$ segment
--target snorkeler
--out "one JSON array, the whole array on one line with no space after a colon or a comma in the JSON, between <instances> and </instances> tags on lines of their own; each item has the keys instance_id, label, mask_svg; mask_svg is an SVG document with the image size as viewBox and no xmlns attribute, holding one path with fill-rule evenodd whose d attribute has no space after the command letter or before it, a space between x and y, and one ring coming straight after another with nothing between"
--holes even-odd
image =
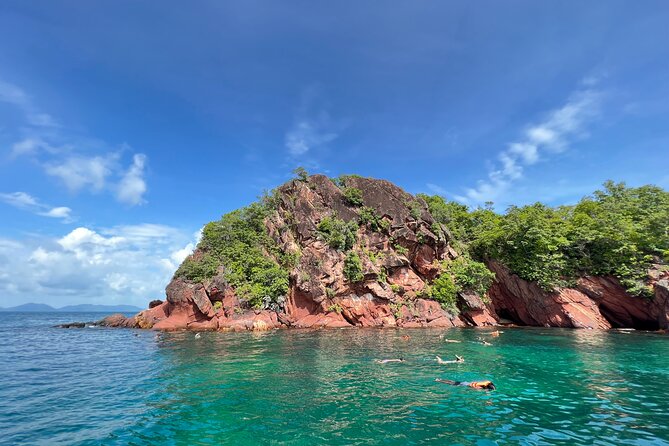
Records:
<instances>
[{"instance_id":1,"label":"snorkeler","mask_svg":"<svg viewBox=\"0 0 669 446\"><path fill-rule=\"evenodd\" d=\"M393 363L399 363L404 362L404 359L402 358L398 358L400 359L391 359L375 360L375 362L380 364Z\"/></svg>"},{"instance_id":2,"label":"snorkeler","mask_svg":"<svg viewBox=\"0 0 669 446\"><path fill-rule=\"evenodd\" d=\"M496 388L492 381L482 381L462 382L440 379L438 378L434 381L447 384L455 386L461 386L470 387L476 389L491 390L495 390Z\"/></svg>"},{"instance_id":3,"label":"snorkeler","mask_svg":"<svg viewBox=\"0 0 669 446\"><path fill-rule=\"evenodd\" d=\"M450 360L446 361L441 358L442 357L436 356L436 360L438 364L445 364L460 363L464 362L464 358L460 356L456 355L455 356L456 360Z\"/></svg>"}]
</instances>

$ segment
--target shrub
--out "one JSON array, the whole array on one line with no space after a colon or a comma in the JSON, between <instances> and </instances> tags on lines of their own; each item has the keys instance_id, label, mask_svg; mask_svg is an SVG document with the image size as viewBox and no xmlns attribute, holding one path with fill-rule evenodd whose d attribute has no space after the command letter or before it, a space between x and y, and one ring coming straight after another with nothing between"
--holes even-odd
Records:
<instances>
[{"instance_id":1,"label":"shrub","mask_svg":"<svg viewBox=\"0 0 669 446\"><path fill-rule=\"evenodd\" d=\"M262 194L259 198L261 205L270 210L275 210L279 209L281 201L279 196L276 190L272 190L270 191L264 190Z\"/></svg>"},{"instance_id":2,"label":"shrub","mask_svg":"<svg viewBox=\"0 0 669 446\"><path fill-rule=\"evenodd\" d=\"M388 305L393 314L396 319L400 319L402 315L402 310L401 312L402 306L405 304L402 302L392 302Z\"/></svg>"},{"instance_id":3,"label":"shrub","mask_svg":"<svg viewBox=\"0 0 669 446\"><path fill-rule=\"evenodd\" d=\"M295 174L296 178L300 181L306 182L308 179L308 173L304 167L300 166L297 166L291 173Z\"/></svg>"},{"instance_id":4,"label":"shrub","mask_svg":"<svg viewBox=\"0 0 669 446\"><path fill-rule=\"evenodd\" d=\"M175 277L181 277L194 282L202 282L207 279L214 277L220 264L220 261L212 255L205 253L197 260L192 256L186 258L179 267L175 273Z\"/></svg>"},{"instance_id":5,"label":"shrub","mask_svg":"<svg viewBox=\"0 0 669 446\"><path fill-rule=\"evenodd\" d=\"M349 252L345 259L344 264L344 275L349 282L353 283L362 281L364 278L361 261L357 253L353 252Z\"/></svg>"},{"instance_id":6,"label":"shrub","mask_svg":"<svg viewBox=\"0 0 669 446\"><path fill-rule=\"evenodd\" d=\"M213 277L216 273L218 266L223 265L225 278L235 289L239 297L247 301L252 307L259 308L265 306L266 302L279 303L288 291L289 275L287 267L281 266L292 257L286 257L266 231L264 221L270 211L260 203L253 204L224 215L219 221L209 223L204 227L202 238L197 248L204 253L198 262L191 258L182 264L174 275L198 282Z\"/></svg>"},{"instance_id":7,"label":"shrub","mask_svg":"<svg viewBox=\"0 0 669 446\"><path fill-rule=\"evenodd\" d=\"M400 293L401 289L401 286L397 284L391 284L390 286L393 293Z\"/></svg>"},{"instance_id":8,"label":"shrub","mask_svg":"<svg viewBox=\"0 0 669 446\"><path fill-rule=\"evenodd\" d=\"M381 267L377 276L377 281L382 284L387 282L387 273L385 268L383 267Z\"/></svg>"},{"instance_id":9,"label":"shrub","mask_svg":"<svg viewBox=\"0 0 669 446\"><path fill-rule=\"evenodd\" d=\"M655 186L628 188L624 184L607 181L604 188L583 199L576 205L551 208L540 203L521 207L511 206L503 216L493 213L491 205L471 211L466 206L446 201L440 197L424 197L434 218L440 223L446 225L465 250L477 259L496 259L508 266L514 273L527 280L534 281L549 291L555 287L571 285L581 275L612 275L618 278L630 293L636 295L649 295L649 288L646 284L647 271L655 257L666 258L669 245L669 193Z\"/></svg>"},{"instance_id":10,"label":"shrub","mask_svg":"<svg viewBox=\"0 0 669 446\"><path fill-rule=\"evenodd\" d=\"M221 301L215 301L213 305L214 310L217 312L221 309L222 309L223 305Z\"/></svg>"},{"instance_id":11,"label":"shrub","mask_svg":"<svg viewBox=\"0 0 669 446\"><path fill-rule=\"evenodd\" d=\"M405 247L396 243L392 245L394 249L398 254L405 256L408 255L409 250Z\"/></svg>"},{"instance_id":12,"label":"shrub","mask_svg":"<svg viewBox=\"0 0 669 446\"><path fill-rule=\"evenodd\" d=\"M346 222L335 217L326 216L322 219L317 228L319 234L331 248L341 251L348 251L353 247L356 241L357 225L353 222Z\"/></svg>"},{"instance_id":13,"label":"shrub","mask_svg":"<svg viewBox=\"0 0 669 446\"><path fill-rule=\"evenodd\" d=\"M341 314L343 310L342 306L340 304L336 303L329 306L328 309L329 312L334 312L338 314Z\"/></svg>"},{"instance_id":14,"label":"shrub","mask_svg":"<svg viewBox=\"0 0 669 446\"><path fill-rule=\"evenodd\" d=\"M369 227L372 231L377 232L389 232L390 226L390 222L387 220L379 216L373 208L364 206L360 209L359 214L359 221L360 225Z\"/></svg>"},{"instance_id":15,"label":"shrub","mask_svg":"<svg viewBox=\"0 0 669 446\"><path fill-rule=\"evenodd\" d=\"M452 314L458 314L459 311L456 304L457 300L457 288L452 276L448 273L442 273L427 286L424 292L425 296L440 303L443 308Z\"/></svg>"},{"instance_id":16,"label":"shrub","mask_svg":"<svg viewBox=\"0 0 669 446\"><path fill-rule=\"evenodd\" d=\"M338 187L342 188L346 186L347 180L351 178L363 178L362 176L355 174L351 174L347 175L340 175L339 177L332 179L333 183L335 183Z\"/></svg>"},{"instance_id":17,"label":"shrub","mask_svg":"<svg viewBox=\"0 0 669 446\"><path fill-rule=\"evenodd\" d=\"M486 267L483 263L475 261L468 257L463 255L450 262L446 265L446 269L453 277L457 288L457 292L473 292L484 298L496 275Z\"/></svg>"},{"instance_id":18,"label":"shrub","mask_svg":"<svg viewBox=\"0 0 669 446\"><path fill-rule=\"evenodd\" d=\"M410 211L410 216L415 220L416 220L420 219L422 212L422 207L418 201L412 201L405 204L409 207Z\"/></svg>"},{"instance_id":19,"label":"shrub","mask_svg":"<svg viewBox=\"0 0 669 446\"><path fill-rule=\"evenodd\" d=\"M352 187L346 187L343 191L345 201L352 206L363 206L363 199L362 192L360 189Z\"/></svg>"}]
</instances>

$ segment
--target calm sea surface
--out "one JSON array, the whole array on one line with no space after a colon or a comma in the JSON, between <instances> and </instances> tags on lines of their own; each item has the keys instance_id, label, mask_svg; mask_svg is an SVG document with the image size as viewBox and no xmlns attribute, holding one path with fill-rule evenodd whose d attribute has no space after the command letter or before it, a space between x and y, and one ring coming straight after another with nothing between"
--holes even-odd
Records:
<instances>
[{"instance_id":1,"label":"calm sea surface","mask_svg":"<svg viewBox=\"0 0 669 446\"><path fill-rule=\"evenodd\" d=\"M281 444L302 445L324 444L341 445L472 444L669 445L669 336L658 334L549 329L504 329L499 339L486 336L484 331L471 329L431 330L362 330L276 331L264 333L204 333L198 340L193 333L163 333L116 329L56 329L51 326L60 322L100 319L100 314L40 314L0 313L0 444L97 445ZM458 380L492 379L499 390L488 392L436 383L436 377ZM466 358L465 364L436 365L435 353L446 359L458 353ZM374 358L405 357L403 364L375 364ZM492 347L476 343L479 336L489 337Z\"/></svg>"}]
</instances>

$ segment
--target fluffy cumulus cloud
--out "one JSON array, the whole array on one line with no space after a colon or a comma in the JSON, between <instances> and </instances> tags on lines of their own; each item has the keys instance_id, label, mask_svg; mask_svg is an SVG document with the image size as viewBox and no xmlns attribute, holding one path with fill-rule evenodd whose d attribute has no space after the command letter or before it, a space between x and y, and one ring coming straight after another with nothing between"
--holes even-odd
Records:
<instances>
[{"instance_id":1,"label":"fluffy cumulus cloud","mask_svg":"<svg viewBox=\"0 0 669 446\"><path fill-rule=\"evenodd\" d=\"M146 156L142 154L135 154L133 158L133 163L125 173L118 185L116 197L119 201L130 205L135 205L142 204L144 201L143 197L147 189L146 183L144 179L144 171L146 159Z\"/></svg>"},{"instance_id":2,"label":"fluffy cumulus cloud","mask_svg":"<svg viewBox=\"0 0 669 446\"><path fill-rule=\"evenodd\" d=\"M65 206L53 207L42 203L36 198L25 192L15 192L11 193L0 193L0 201L17 208L31 212L38 215L52 218L61 219L66 222L72 221L71 209Z\"/></svg>"},{"instance_id":3,"label":"fluffy cumulus cloud","mask_svg":"<svg viewBox=\"0 0 669 446\"><path fill-rule=\"evenodd\" d=\"M522 178L525 168L534 164L544 157L567 150L570 142L577 138L585 135L585 125L591 121L598 113L601 93L593 89L586 89L575 92L561 108L554 110L548 114L547 118L540 123L528 126L519 140L509 143L506 149L499 153L495 164L488 174L487 178L479 181L476 187L466 189L465 194L454 196L457 200L467 204L479 204L494 200L508 191L514 182Z\"/></svg>"},{"instance_id":4,"label":"fluffy cumulus cloud","mask_svg":"<svg viewBox=\"0 0 669 446\"><path fill-rule=\"evenodd\" d=\"M0 306L7 306L30 301L38 301L56 306L82 302L97 303L126 303L145 306L150 299L164 298L164 289L179 264L195 247L197 234L191 235L168 226L153 224L141 224L102 229L79 227L58 238L22 241L0 238Z\"/></svg>"}]
</instances>

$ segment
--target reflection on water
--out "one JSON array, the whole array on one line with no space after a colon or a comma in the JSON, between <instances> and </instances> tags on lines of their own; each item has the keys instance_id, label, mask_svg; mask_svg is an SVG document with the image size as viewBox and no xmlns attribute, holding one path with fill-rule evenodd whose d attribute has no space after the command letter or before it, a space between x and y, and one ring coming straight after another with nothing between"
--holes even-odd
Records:
<instances>
[{"instance_id":1,"label":"reflection on water","mask_svg":"<svg viewBox=\"0 0 669 446\"><path fill-rule=\"evenodd\" d=\"M669 444L669 409L666 382L669 372L668 338L660 334L548 329L507 329L496 339L474 329L428 330L358 330L280 331L256 333L205 333L197 340L192 333L161 333L97 329L65 330L51 329L53 315L31 321L32 327L18 329L26 320L0 314L3 339L10 339L9 349L2 349L0 381L0 432L0 443L90 444L404 444ZM499 390L487 392L435 383L435 377L464 381L491 379ZM433 357L452 358L456 353L465 357L465 364L437 365ZM376 364L373 359L405 357L406 363ZM476 341L482 336L491 341L490 347ZM446 343L445 336L461 343Z\"/></svg>"}]
</instances>

